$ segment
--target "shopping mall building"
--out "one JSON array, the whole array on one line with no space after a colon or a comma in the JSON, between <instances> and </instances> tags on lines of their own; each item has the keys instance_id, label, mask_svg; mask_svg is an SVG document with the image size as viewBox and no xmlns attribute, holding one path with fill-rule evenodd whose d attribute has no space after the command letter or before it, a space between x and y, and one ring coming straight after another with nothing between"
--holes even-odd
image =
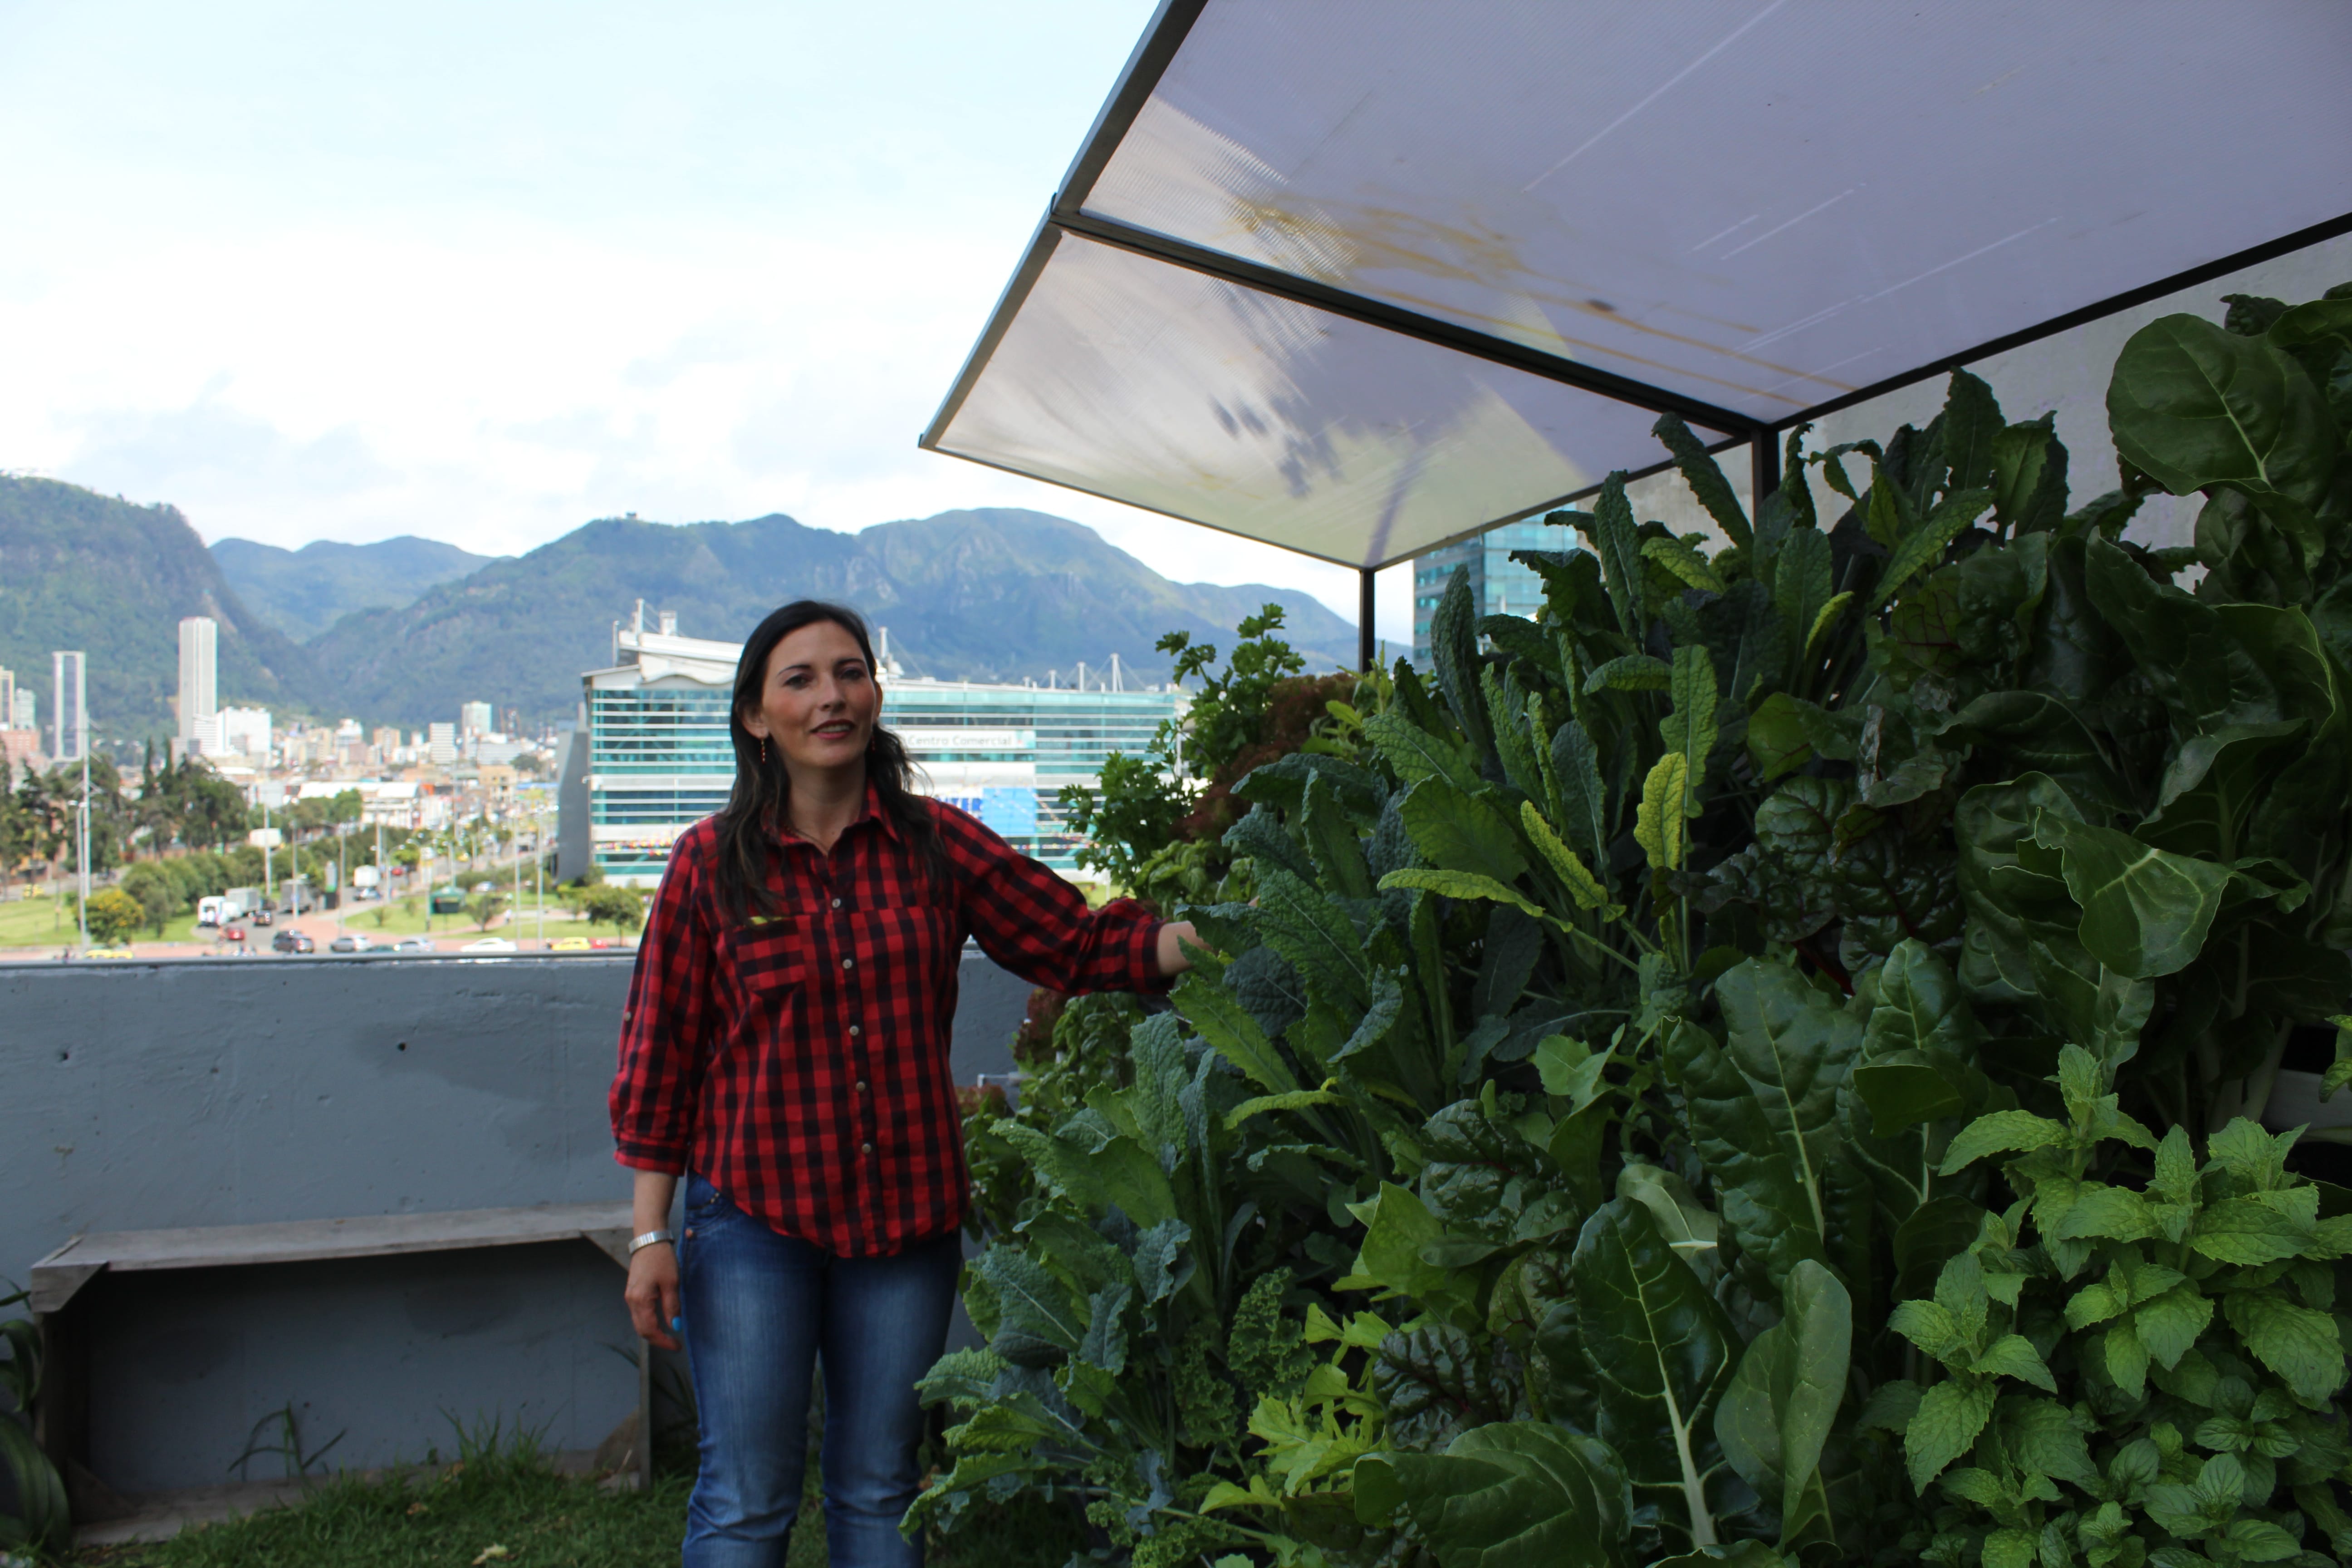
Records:
<instances>
[{"instance_id":1,"label":"shopping mall building","mask_svg":"<svg viewBox=\"0 0 2352 1568\"><path fill-rule=\"evenodd\" d=\"M727 710L740 645L677 636L673 616L662 616L658 630L624 622L615 629L612 667L584 673L583 708L560 766L559 877L581 876L592 858L607 879L649 887L658 880L673 841L683 829L723 806L733 778ZM970 812L1024 852L1072 876L1079 839L1066 830L1056 796L1067 784L1094 784L1109 752L1140 753L1159 727L1180 711L1189 696L1171 687L1134 689L946 681L906 676L888 661L885 633L882 722L904 739L918 768L918 786Z\"/></svg>"}]
</instances>

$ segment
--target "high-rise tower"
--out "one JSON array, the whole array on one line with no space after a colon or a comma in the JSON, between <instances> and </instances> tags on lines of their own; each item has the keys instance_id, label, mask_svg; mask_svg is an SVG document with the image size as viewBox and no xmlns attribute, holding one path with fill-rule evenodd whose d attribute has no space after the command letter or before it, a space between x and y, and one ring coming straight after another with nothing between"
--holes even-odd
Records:
<instances>
[{"instance_id":1,"label":"high-rise tower","mask_svg":"<svg viewBox=\"0 0 2352 1568\"><path fill-rule=\"evenodd\" d=\"M89 741L86 698L86 655L80 650L53 651L55 761L62 763L79 761L87 755Z\"/></svg>"},{"instance_id":2,"label":"high-rise tower","mask_svg":"<svg viewBox=\"0 0 2352 1568\"><path fill-rule=\"evenodd\" d=\"M182 752L198 754L220 750L216 669L217 623L209 616L190 616L179 622L179 671L178 736Z\"/></svg>"}]
</instances>

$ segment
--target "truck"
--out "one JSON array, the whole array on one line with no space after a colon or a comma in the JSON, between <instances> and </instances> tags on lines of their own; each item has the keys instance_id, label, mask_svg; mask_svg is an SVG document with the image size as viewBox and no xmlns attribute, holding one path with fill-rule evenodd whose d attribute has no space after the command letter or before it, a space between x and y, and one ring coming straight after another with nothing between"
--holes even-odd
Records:
<instances>
[{"instance_id":1,"label":"truck","mask_svg":"<svg viewBox=\"0 0 2352 1568\"><path fill-rule=\"evenodd\" d=\"M372 865L361 865L352 868L351 875L352 885L356 889L370 891L381 889L382 876L378 868Z\"/></svg>"},{"instance_id":2,"label":"truck","mask_svg":"<svg viewBox=\"0 0 2352 1568\"><path fill-rule=\"evenodd\" d=\"M211 928L225 925L247 915L261 907L263 900L259 889L236 887L219 895L202 897L197 903L197 925L201 928Z\"/></svg>"}]
</instances>

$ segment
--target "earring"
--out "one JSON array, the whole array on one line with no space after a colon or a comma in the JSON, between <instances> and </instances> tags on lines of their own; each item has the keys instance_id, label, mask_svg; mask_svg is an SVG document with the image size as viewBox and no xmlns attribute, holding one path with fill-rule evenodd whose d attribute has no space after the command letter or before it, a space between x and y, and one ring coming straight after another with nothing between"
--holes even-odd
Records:
<instances>
[{"instance_id":1,"label":"earring","mask_svg":"<svg viewBox=\"0 0 2352 1568\"><path fill-rule=\"evenodd\" d=\"M765 738L761 736L760 756L761 763L764 768L767 762L767 749Z\"/></svg>"}]
</instances>

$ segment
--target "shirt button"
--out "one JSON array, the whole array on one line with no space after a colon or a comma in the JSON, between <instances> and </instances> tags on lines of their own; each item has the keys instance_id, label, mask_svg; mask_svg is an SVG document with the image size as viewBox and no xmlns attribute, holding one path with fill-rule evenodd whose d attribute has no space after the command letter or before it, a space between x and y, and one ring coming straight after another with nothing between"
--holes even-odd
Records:
<instances>
[{"instance_id":1,"label":"shirt button","mask_svg":"<svg viewBox=\"0 0 2352 1568\"><path fill-rule=\"evenodd\" d=\"M845 971L854 968L854 959L848 958L844 958L842 966Z\"/></svg>"},{"instance_id":2,"label":"shirt button","mask_svg":"<svg viewBox=\"0 0 2352 1568\"><path fill-rule=\"evenodd\" d=\"M863 1154L871 1155L873 1152L873 1145L869 1142L861 1143L861 1152Z\"/></svg>"},{"instance_id":3,"label":"shirt button","mask_svg":"<svg viewBox=\"0 0 2352 1568\"><path fill-rule=\"evenodd\" d=\"M831 907L836 910L842 908L842 900L837 897L831 899Z\"/></svg>"},{"instance_id":4,"label":"shirt button","mask_svg":"<svg viewBox=\"0 0 2352 1568\"><path fill-rule=\"evenodd\" d=\"M856 1085L856 1092L863 1093L867 1091L867 1084L862 1080L858 1080Z\"/></svg>"},{"instance_id":5,"label":"shirt button","mask_svg":"<svg viewBox=\"0 0 2352 1568\"><path fill-rule=\"evenodd\" d=\"M860 1026L854 1024L848 1027L848 1034L854 1037L860 1036L862 1032Z\"/></svg>"}]
</instances>

